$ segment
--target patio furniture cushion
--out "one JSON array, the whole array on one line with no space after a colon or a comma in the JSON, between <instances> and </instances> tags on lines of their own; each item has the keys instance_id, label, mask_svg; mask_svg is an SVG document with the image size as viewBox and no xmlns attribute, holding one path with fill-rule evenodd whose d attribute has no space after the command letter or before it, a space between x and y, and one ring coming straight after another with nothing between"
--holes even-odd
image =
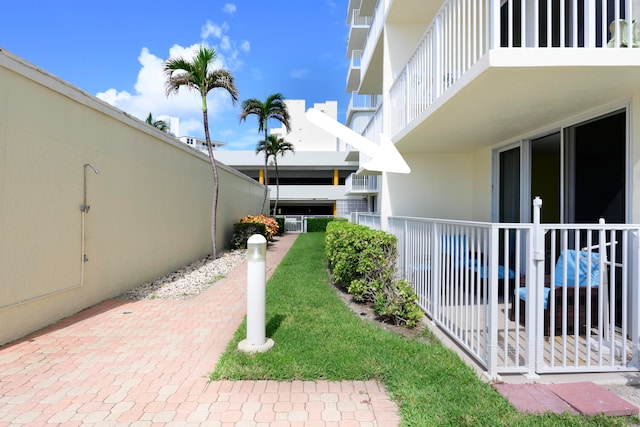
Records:
<instances>
[{"instance_id":1,"label":"patio furniture cushion","mask_svg":"<svg viewBox=\"0 0 640 427\"><path fill-rule=\"evenodd\" d=\"M591 252L591 262L589 266L589 253L586 251L578 251L578 268L576 268L576 250L566 250L561 253L556 264L555 271L555 286L563 286L564 262L566 258L567 270L567 286L574 286L576 278L576 270L578 273L578 278L579 286L587 286L590 278L591 286L597 286L600 282L600 254L596 252Z\"/></svg>"},{"instance_id":2,"label":"patio furniture cushion","mask_svg":"<svg viewBox=\"0 0 640 427\"><path fill-rule=\"evenodd\" d=\"M545 287L543 295L544 307L545 311L548 307L548 304L549 296L551 288L549 288ZM518 295L521 300L526 300L526 287L522 287L518 289Z\"/></svg>"},{"instance_id":3,"label":"patio furniture cushion","mask_svg":"<svg viewBox=\"0 0 640 427\"><path fill-rule=\"evenodd\" d=\"M575 294L578 291L578 301L579 330L581 334L586 331L588 323L584 309L580 309L587 302L587 288L590 284L592 311L592 324L594 315L597 316L597 294L600 281L600 254L595 252L567 250L561 253L556 264L554 275L554 287L544 287L543 294L544 320L544 330L545 336L549 336L550 329L549 300L553 288L556 300L555 319L561 319L563 315L562 310L566 305L567 313L567 330L571 331L573 327ZM526 307L526 287L521 287L513 293L518 297L520 308L520 322L523 324ZM562 322L557 321L555 325L555 335L562 334ZM563 293L565 261L566 263L566 301ZM578 260L578 266L576 269L576 256ZM513 321L513 309L511 315ZM577 279L578 287L575 286Z\"/></svg>"}]
</instances>

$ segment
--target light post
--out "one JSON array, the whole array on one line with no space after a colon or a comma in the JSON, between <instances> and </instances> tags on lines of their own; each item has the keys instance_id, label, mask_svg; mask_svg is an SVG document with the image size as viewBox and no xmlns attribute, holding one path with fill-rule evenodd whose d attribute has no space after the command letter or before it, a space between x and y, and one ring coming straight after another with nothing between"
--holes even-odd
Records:
<instances>
[{"instance_id":1,"label":"light post","mask_svg":"<svg viewBox=\"0 0 640 427\"><path fill-rule=\"evenodd\" d=\"M274 344L273 340L266 337L266 327L265 323L266 311L266 304L265 300L266 288L266 250L267 242L264 236L256 234L248 238L247 245L247 329L246 339L241 341L238 345L238 350L248 353L265 352L272 348Z\"/></svg>"}]
</instances>

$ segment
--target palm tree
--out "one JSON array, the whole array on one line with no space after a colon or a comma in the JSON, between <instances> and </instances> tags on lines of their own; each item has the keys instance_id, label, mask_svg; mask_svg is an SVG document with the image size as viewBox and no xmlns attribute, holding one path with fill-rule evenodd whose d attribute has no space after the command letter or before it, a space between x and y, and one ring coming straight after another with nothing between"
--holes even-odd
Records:
<instances>
[{"instance_id":1,"label":"palm tree","mask_svg":"<svg viewBox=\"0 0 640 427\"><path fill-rule=\"evenodd\" d=\"M240 121L244 122L249 115L256 115L258 122L258 132L264 132L264 141L268 141L268 120L273 119L277 120L283 124L288 133L290 130L290 118L284 96L278 92L267 97L264 103L259 100L254 98L243 101L241 105ZM264 198L261 212L264 212L268 194L268 188L267 165L269 154L265 150L264 177L264 181L265 187Z\"/></svg>"},{"instance_id":2,"label":"palm tree","mask_svg":"<svg viewBox=\"0 0 640 427\"><path fill-rule=\"evenodd\" d=\"M150 112L145 121L148 124L158 129L163 132L168 133L170 129L169 125L166 121L162 120L154 120L152 116L152 113Z\"/></svg>"},{"instance_id":3,"label":"palm tree","mask_svg":"<svg viewBox=\"0 0 640 427\"><path fill-rule=\"evenodd\" d=\"M263 140L258 142L256 149L256 155L264 150L267 157L273 157L276 176L276 199L273 211L273 215L275 216L277 212L277 208L279 200L279 175L277 157L282 156L288 151L295 153L294 146L292 143L286 141L282 138L279 138L274 135L269 135L267 143Z\"/></svg>"},{"instance_id":4,"label":"palm tree","mask_svg":"<svg viewBox=\"0 0 640 427\"><path fill-rule=\"evenodd\" d=\"M212 90L218 88L226 90L229 94L234 105L238 102L239 93L235 85L233 75L225 69L213 69L212 66L216 58L216 49L201 46L190 61L180 58L167 60L163 67L166 78L166 95L177 93L182 86L200 93L202 103L203 121L206 143L213 174L214 184L212 203L211 225L212 255L216 259L216 217L219 185L218 172L210 137L208 121L207 103L206 96Z\"/></svg>"}]
</instances>

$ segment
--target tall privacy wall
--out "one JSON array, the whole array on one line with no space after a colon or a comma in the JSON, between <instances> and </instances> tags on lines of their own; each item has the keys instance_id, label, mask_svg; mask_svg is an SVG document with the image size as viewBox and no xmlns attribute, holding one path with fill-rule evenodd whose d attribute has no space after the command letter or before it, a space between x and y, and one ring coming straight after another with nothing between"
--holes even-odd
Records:
<instances>
[{"instance_id":1,"label":"tall privacy wall","mask_svg":"<svg viewBox=\"0 0 640 427\"><path fill-rule=\"evenodd\" d=\"M0 50L0 344L10 341L175 269L211 252L210 229L212 174L207 156L190 149L171 137L50 75L5 51ZM231 237L233 223L244 215L258 213L262 202L263 186L221 164L217 246L223 249Z\"/></svg>"}]
</instances>

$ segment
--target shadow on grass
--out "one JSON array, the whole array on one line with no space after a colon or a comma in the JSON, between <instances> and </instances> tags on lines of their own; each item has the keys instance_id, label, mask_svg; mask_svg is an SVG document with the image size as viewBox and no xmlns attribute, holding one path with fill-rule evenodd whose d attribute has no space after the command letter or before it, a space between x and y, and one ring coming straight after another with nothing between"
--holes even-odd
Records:
<instances>
[{"instance_id":1,"label":"shadow on grass","mask_svg":"<svg viewBox=\"0 0 640 427\"><path fill-rule=\"evenodd\" d=\"M282 323L286 316L281 314L276 314L270 318L266 326L266 336L269 337L273 337L273 336L278 329Z\"/></svg>"}]
</instances>

